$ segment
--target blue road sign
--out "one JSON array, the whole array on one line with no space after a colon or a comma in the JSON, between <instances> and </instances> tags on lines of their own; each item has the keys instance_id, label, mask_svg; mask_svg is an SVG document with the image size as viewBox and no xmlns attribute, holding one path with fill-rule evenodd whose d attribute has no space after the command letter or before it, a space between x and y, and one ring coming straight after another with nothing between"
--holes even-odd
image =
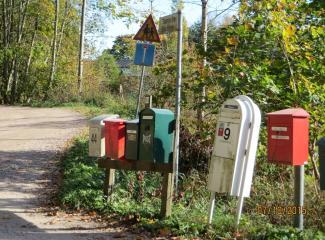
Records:
<instances>
[{"instance_id":1,"label":"blue road sign","mask_svg":"<svg viewBox=\"0 0 325 240\"><path fill-rule=\"evenodd\" d=\"M153 66L154 59L155 53L155 45L146 43L137 43L136 46L136 51L134 60L134 64L137 65L149 66Z\"/></svg>"}]
</instances>

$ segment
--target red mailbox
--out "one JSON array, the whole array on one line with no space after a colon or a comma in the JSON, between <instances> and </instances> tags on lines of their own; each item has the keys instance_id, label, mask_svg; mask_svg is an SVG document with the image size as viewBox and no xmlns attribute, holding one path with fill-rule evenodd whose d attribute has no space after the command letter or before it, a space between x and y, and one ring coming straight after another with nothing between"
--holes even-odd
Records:
<instances>
[{"instance_id":1,"label":"red mailbox","mask_svg":"<svg viewBox=\"0 0 325 240\"><path fill-rule=\"evenodd\" d=\"M110 119L105 121L104 120L105 126L105 145L106 157L108 157L112 159L124 159L125 153L125 120L121 119Z\"/></svg>"},{"instance_id":2,"label":"red mailbox","mask_svg":"<svg viewBox=\"0 0 325 240\"><path fill-rule=\"evenodd\" d=\"M286 109L270 113L267 114L268 145L268 158L269 162L280 164L292 165L294 166L299 165L303 165L307 162L308 158L309 125L309 114L304 110L300 108L294 109Z\"/></svg>"}]
</instances>

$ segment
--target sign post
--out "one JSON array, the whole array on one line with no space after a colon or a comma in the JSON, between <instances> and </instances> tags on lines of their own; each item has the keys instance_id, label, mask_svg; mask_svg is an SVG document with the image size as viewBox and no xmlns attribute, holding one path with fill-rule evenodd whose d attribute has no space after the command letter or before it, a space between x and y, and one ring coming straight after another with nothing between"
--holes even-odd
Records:
<instances>
[{"instance_id":1,"label":"sign post","mask_svg":"<svg viewBox=\"0 0 325 240\"><path fill-rule=\"evenodd\" d=\"M178 187L179 165L179 148L180 124L181 102L181 93L182 71L182 44L183 38L182 15L182 11L179 9L177 13L165 16L160 18L159 31L162 34L170 33L176 31L178 32L177 51L177 65L176 88L176 96L175 111L176 119L175 134L173 162L174 166L175 178L175 192L178 193Z\"/></svg>"},{"instance_id":2,"label":"sign post","mask_svg":"<svg viewBox=\"0 0 325 240\"><path fill-rule=\"evenodd\" d=\"M160 42L160 38L156 27L151 14L150 14L133 39L141 41L145 41L145 43L137 43L134 64L142 66L140 83L139 86L137 105L136 112L136 117L138 117L140 109L141 96L142 96L144 82L145 66L153 66L154 57L155 53L155 46L147 42Z\"/></svg>"},{"instance_id":3,"label":"sign post","mask_svg":"<svg viewBox=\"0 0 325 240\"><path fill-rule=\"evenodd\" d=\"M178 191L178 187L179 165L179 149L180 127L180 115L181 109L180 111L181 105L181 93L182 71L182 42L183 37L182 16L182 11L178 9L178 29L177 27L178 32L177 53L177 69L176 90L176 103L175 107L176 117L175 141L174 150L175 178L175 188L176 194Z\"/></svg>"}]
</instances>

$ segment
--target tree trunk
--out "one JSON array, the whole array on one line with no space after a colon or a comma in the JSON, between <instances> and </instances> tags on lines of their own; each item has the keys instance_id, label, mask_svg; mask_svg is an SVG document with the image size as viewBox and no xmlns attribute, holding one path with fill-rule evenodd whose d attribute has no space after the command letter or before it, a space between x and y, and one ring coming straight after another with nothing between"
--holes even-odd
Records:
<instances>
[{"instance_id":1,"label":"tree trunk","mask_svg":"<svg viewBox=\"0 0 325 240\"><path fill-rule=\"evenodd\" d=\"M207 20L207 15L208 13L207 8L208 0L201 0L202 11L201 26L201 40L203 47L204 53L202 65L203 71L205 71L206 63L207 63L206 59L207 47L207 25L208 27ZM201 91L201 95L199 99L199 103L197 111L197 125L199 129L202 127L202 123L204 116L204 112L202 108L205 101L206 93L206 89L204 85L203 84Z\"/></svg>"},{"instance_id":2,"label":"tree trunk","mask_svg":"<svg viewBox=\"0 0 325 240\"><path fill-rule=\"evenodd\" d=\"M29 72L31 64L33 54L33 50L35 42L37 32L38 28L38 24L39 16L37 16L35 20L35 25L33 34L30 46L30 49L28 58L26 64L24 76L24 84L26 87L29 82ZM21 93L18 94L21 95Z\"/></svg>"},{"instance_id":3,"label":"tree trunk","mask_svg":"<svg viewBox=\"0 0 325 240\"><path fill-rule=\"evenodd\" d=\"M86 4L86 0L83 0L82 11L81 21L80 38L80 44L79 55L78 74L78 86L79 96L81 96L82 92L82 86L83 68L83 59L84 43L84 39L85 21L85 14Z\"/></svg>"},{"instance_id":4,"label":"tree trunk","mask_svg":"<svg viewBox=\"0 0 325 240\"><path fill-rule=\"evenodd\" d=\"M45 101L48 97L49 92L51 89L54 81L55 75L56 65L57 39L58 24L59 16L59 0L55 0L55 15L54 28L54 32L52 44L52 57L50 74L47 87L46 90L44 99Z\"/></svg>"},{"instance_id":5,"label":"tree trunk","mask_svg":"<svg viewBox=\"0 0 325 240\"><path fill-rule=\"evenodd\" d=\"M56 53L57 57L59 56L60 48L61 48L62 40L64 35L64 31L69 11L69 0L66 0L65 5L64 15L62 21L59 34L59 38L57 47L57 51Z\"/></svg>"},{"instance_id":6,"label":"tree trunk","mask_svg":"<svg viewBox=\"0 0 325 240\"><path fill-rule=\"evenodd\" d=\"M8 96L10 92L11 94L10 102L13 104L16 100L16 95L18 83L18 65L17 67L18 61L18 57L19 57L17 52L15 52L14 55L11 66L12 66L9 77L7 85L7 91L6 95ZM25 22L27 10L28 5L30 0L26 0L25 2L21 1L19 5L19 11L16 38L16 44L18 47L20 43L22 38Z\"/></svg>"},{"instance_id":7,"label":"tree trunk","mask_svg":"<svg viewBox=\"0 0 325 240\"><path fill-rule=\"evenodd\" d=\"M2 12L3 30L3 41L4 53L3 72L3 79L4 85L3 83L1 90L2 100L5 104L6 102L6 87L8 80L8 59L7 55L8 41L8 34L7 10L7 2L6 0L2 0Z\"/></svg>"}]
</instances>

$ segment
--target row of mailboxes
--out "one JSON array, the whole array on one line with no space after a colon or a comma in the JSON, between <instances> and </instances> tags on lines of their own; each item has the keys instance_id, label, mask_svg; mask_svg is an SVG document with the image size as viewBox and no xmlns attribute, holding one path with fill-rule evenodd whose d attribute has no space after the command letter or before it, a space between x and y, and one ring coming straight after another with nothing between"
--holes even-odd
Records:
<instances>
[{"instance_id":1,"label":"row of mailboxes","mask_svg":"<svg viewBox=\"0 0 325 240\"><path fill-rule=\"evenodd\" d=\"M96 133L100 139L104 139L105 145L90 141L94 134L94 127L90 127L90 132L89 149L97 148L102 150L95 153L89 150L89 156L103 157L105 154L107 158L116 159L122 159L151 161L161 163L171 163L173 154L173 144L174 122L174 113L166 109L146 108L140 112L139 119L128 121L116 117L108 118L101 117L102 122L100 124L101 128L105 125L104 132L99 132L103 135L99 136L98 130ZM90 121L92 126L99 123L93 119Z\"/></svg>"}]
</instances>

